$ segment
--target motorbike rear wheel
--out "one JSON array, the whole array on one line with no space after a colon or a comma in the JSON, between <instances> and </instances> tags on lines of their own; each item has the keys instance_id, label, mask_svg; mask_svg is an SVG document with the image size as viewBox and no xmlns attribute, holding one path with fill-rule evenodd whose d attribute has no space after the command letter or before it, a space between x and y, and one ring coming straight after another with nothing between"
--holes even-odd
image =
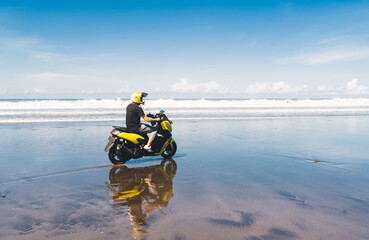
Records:
<instances>
[{"instance_id":1,"label":"motorbike rear wheel","mask_svg":"<svg viewBox=\"0 0 369 240\"><path fill-rule=\"evenodd\" d=\"M176 142L173 142L171 146L171 144L168 144L168 145L165 149L163 153L161 154L163 158L164 156L165 160L166 158L170 158L176 153L177 147Z\"/></svg>"},{"instance_id":2,"label":"motorbike rear wheel","mask_svg":"<svg viewBox=\"0 0 369 240\"><path fill-rule=\"evenodd\" d=\"M124 156L119 157L117 154L116 144L115 146L111 147L108 154L109 158L110 161L115 165L123 164L129 160L130 158L131 157L127 157L123 155Z\"/></svg>"}]
</instances>

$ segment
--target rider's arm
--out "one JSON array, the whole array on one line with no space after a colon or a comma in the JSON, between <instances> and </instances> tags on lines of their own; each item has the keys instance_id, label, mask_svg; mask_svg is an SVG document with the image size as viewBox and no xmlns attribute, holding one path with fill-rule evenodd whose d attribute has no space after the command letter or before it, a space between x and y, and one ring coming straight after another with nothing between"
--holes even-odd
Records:
<instances>
[{"instance_id":1,"label":"rider's arm","mask_svg":"<svg viewBox=\"0 0 369 240\"><path fill-rule=\"evenodd\" d=\"M142 116L143 119L148 122L153 122L158 121L161 119L159 118L152 118L147 116L147 114L146 114Z\"/></svg>"}]
</instances>

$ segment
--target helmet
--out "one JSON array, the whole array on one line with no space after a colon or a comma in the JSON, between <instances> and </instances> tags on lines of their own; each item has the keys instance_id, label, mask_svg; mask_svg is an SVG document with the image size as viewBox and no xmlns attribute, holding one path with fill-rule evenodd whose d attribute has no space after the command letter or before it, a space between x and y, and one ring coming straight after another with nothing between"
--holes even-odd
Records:
<instances>
[{"instance_id":1,"label":"helmet","mask_svg":"<svg viewBox=\"0 0 369 240\"><path fill-rule=\"evenodd\" d=\"M131 101L135 103L142 104L146 103L143 101L143 97L145 97L149 94L142 92L134 92L131 96Z\"/></svg>"}]
</instances>

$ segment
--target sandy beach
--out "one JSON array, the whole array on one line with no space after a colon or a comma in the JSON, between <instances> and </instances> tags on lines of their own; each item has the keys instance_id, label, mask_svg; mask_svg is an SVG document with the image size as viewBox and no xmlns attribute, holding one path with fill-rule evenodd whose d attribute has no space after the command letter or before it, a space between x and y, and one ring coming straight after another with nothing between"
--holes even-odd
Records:
<instances>
[{"instance_id":1,"label":"sandy beach","mask_svg":"<svg viewBox=\"0 0 369 240\"><path fill-rule=\"evenodd\" d=\"M366 144L369 134L367 117L342 117L316 118L227 120L198 120L176 121L174 125L174 136L178 144L178 151L172 160L165 161L160 157L149 157L130 161L124 166L111 166L104 149L111 126L108 122L36 123L10 123L1 125L0 184L0 239L217 239L368 239L369 233L366 222L369 215L369 203L368 151ZM126 193L135 190L133 196Z\"/></svg>"}]
</instances>

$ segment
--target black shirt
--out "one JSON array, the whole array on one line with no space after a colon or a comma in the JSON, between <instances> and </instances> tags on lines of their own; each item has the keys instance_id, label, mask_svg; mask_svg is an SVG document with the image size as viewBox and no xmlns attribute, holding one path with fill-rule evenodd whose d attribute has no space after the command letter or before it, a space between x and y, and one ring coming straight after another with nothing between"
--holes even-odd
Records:
<instances>
[{"instance_id":1,"label":"black shirt","mask_svg":"<svg viewBox=\"0 0 369 240\"><path fill-rule=\"evenodd\" d=\"M140 118L145 115L140 105L132 102L132 103L129 104L126 109L126 124L127 128L131 131L136 131L140 128L141 124L140 122Z\"/></svg>"}]
</instances>

